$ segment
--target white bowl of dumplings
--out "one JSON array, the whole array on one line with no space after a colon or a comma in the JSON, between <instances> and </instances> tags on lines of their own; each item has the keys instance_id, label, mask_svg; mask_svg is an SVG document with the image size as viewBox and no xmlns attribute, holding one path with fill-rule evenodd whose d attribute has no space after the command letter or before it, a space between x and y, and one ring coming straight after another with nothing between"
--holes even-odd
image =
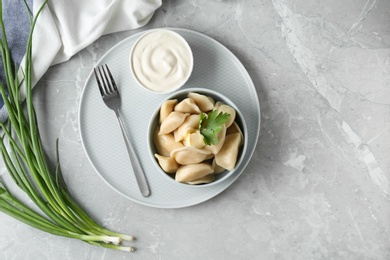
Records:
<instances>
[{"instance_id":1,"label":"white bowl of dumplings","mask_svg":"<svg viewBox=\"0 0 390 260\"><path fill-rule=\"evenodd\" d=\"M158 171L168 179L182 185L198 187L204 187L217 184L234 174L244 157L247 145L247 128L242 114L232 101L218 92L202 88L191 88L178 91L172 94L159 105L153 115L149 125L148 136L148 143L150 155ZM200 113L208 113L214 110L230 114L228 121L223 124L222 130L217 136L219 143L212 145L206 145L202 135L199 130Z\"/></svg>"}]
</instances>

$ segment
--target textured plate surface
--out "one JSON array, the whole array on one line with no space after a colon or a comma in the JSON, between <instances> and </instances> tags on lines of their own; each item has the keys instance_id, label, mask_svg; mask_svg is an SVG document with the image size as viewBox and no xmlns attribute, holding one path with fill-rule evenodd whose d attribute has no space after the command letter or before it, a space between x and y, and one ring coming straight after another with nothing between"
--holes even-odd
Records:
<instances>
[{"instance_id":1,"label":"textured plate surface","mask_svg":"<svg viewBox=\"0 0 390 260\"><path fill-rule=\"evenodd\" d=\"M188 42L192 49L194 57L194 70L189 80L183 88L203 87L217 91L231 99L240 109L246 121L248 130L248 144L247 151L242 163L236 173L223 182L209 187L184 187L169 181L157 171L148 153L147 138L147 132L149 122L156 108L168 95L158 94L153 94L141 88L132 77L129 66L129 54L134 43L144 32L133 35L117 44L104 55L96 65L108 64L118 86L122 100L121 110L125 123L148 179L151 190L152 196L145 198L140 194L133 174L117 120L114 113L106 107L102 100L92 73L88 77L82 93L79 112L79 122L82 144L91 163L95 170L109 186L127 198L144 205L161 208L177 208L191 206L205 201L219 194L231 185L243 171L251 158L257 143L260 127L260 107L255 88L250 77L242 64L228 49L213 39L200 33L184 29L170 28L184 37Z\"/></svg>"}]
</instances>

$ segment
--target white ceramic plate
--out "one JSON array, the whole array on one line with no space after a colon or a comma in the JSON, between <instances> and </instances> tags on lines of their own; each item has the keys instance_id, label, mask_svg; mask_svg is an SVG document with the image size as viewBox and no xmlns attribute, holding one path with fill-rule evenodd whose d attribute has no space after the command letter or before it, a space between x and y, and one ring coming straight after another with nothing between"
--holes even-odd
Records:
<instances>
[{"instance_id":1,"label":"white ceramic plate","mask_svg":"<svg viewBox=\"0 0 390 260\"><path fill-rule=\"evenodd\" d=\"M82 94L79 111L79 122L82 144L91 163L98 174L112 188L127 198L143 205L160 208L180 208L198 204L214 197L229 187L239 176L244 170L252 156L258 140L260 128L260 107L255 87L250 77L241 62L225 47L213 39L200 33L184 29L168 28L182 35L188 42L193 51L194 59L194 67L192 75L183 88L190 88L199 87L212 89L225 95L239 107L246 121L248 130L248 144L246 154L236 173L221 183L207 187L189 187L169 181L156 170L156 165L152 162L148 151L147 140L148 124L156 108L169 94L153 94L140 87L132 77L129 66L129 57L132 46L135 42L144 32L138 33L127 38L116 45L105 54L96 65L108 64L120 91L122 102L121 110L125 123L149 182L151 193L150 197L143 197L140 193L135 180L117 120L114 113L106 107L102 100L92 72L87 79Z\"/></svg>"}]
</instances>

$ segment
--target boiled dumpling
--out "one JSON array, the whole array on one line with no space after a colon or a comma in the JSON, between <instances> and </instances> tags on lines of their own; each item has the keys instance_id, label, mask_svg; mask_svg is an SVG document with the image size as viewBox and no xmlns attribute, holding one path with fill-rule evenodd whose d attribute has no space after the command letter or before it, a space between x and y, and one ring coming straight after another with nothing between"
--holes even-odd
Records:
<instances>
[{"instance_id":1,"label":"boiled dumpling","mask_svg":"<svg viewBox=\"0 0 390 260\"><path fill-rule=\"evenodd\" d=\"M215 155L211 153L205 158L205 160L209 160L214 158Z\"/></svg>"},{"instance_id":2,"label":"boiled dumpling","mask_svg":"<svg viewBox=\"0 0 390 260\"><path fill-rule=\"evenodd\" d=\"M230 114L228 121L225 123L228 128L234 121L236 116L236 110L232 107L228 105L218 101L216 104L214 109L218 111L219 112L227 113Z\"/></svg>"},{"instance_id":3,"label":"boiled dumpling","mask_svg":"<svg viewBox=\"0 0 390 260\"><path fill-rule=\"evenodd\" d=\"M209 151L205 149L199 149L194 147L188 146L184 146L182 147L171 151L170 156L174 158L176 162L182 165L194 164L199 163L203 161L210 155L210 151Z\"/></svg>"},{"instance_id":4,"label":"boiled dumpling","mask_svg":"<svg viewBox=\"0 0 390 260\"><path fill-rule=\"evenodd\" d=\"M232 125L228 128L227 127L226 134L227 135L229 135L235 133L240 133L241 137L241 146L244 142L244 137L242 132L240 128L236 122L234 121Z\"/></svg>"},{"instance_id":5,"label":"boiled dumpling","mask_svg":"<svg viewBox=\"0 0 390 260\"><path fill-rule=\"evenodd\" d=\"M175 104L174 111L175 111L183 113L200 114L201 112L199 108L196 104L194 100L191 98L187 98L183 100L176 105Z\"/></svg>"},{"instance_id":6,"label":"boiled dumpling","mask_svg":"<svg viewBox=\"0 0 390 260\"><path fill-rule=\"evenodd\" d=\"M237 158L239 148L241 141L241 136L239 133L235 133L230 135L226 136L224 144L222 148L219 152L220 153L216 154L215 159L216 164L228 170L232 170L235 166Z\"/></svg>"},{"instance_id":7,"label":"boiled dumpling","mask_svg":"<svg viewBox=\"0 0 390 260\"><path fill-rule=\"evenodd\" d=\"M202 112L205 112L213 110L214 108L215 101L210 97L196 93L191 92L191 93L188 94L188 97L193 99L196 104Z\"/></svg>"},{"instance_id":8,"label":"boiled dumpling","mask_svg":"<svg viewBox=\"0 0 390 260\"><path fill-rule=\"evenodd\" d=\"M163 103L160 109L159 123L161 124L164 120L164 119L168 117L169 114L173 111L174 107L178 102L178 100L176 99L171 99L173 100L168 100Z\"/></svg>"},{"instance_id":9,"label":"boiled dumpling","mask_svg":"<svg viewBox=\"0 0 390 260\"><path fill-rule=\"evenodd\" d=\"M182 124L189 115L188 113L185 114L180 112L174 111L167 116L161 124L159 134L167 134L172 132Z\"/></svg>"},{"instance_id":10,"label":"boiled dumpling","mask_svg":"<svg viewBox=\"0 0 390 260\"><path fill-rule=\"evenodd\" d=\"M170 156L171 151L184 146L181 142L175 142L173 134L167 134L159 135L159 127L156 127L154 134L154 142L157 152L161 155L166 156Z\"/></svg>"},{"instance_id":11,"label":"boiled dumpling","mask_svg":"<svg viewBox=\"0 0 390 260\"><path fill-rule=\"evenodd\" d=\"M205 147L204 138L202 134L201 135L199 130L198 130L193 133L188 134L183 141L182 141L185 146L191 146L197 148L201 148Z\"/></svg>"},{"instance_id":12,"label":"boiled dumpling","mask_svg":"<svg viewBox=\"0 0 390 260\"><path fill-rule=\"evenodd\" d=\"M174 132L175 141L177 141L178 142L183 140L189 133L193 133L194 132L199 128L199 123L200 117L198 114L194 114L189 116L185 119L185 120Z\"/></svg>"},{"instance_id":13,"label":"boiled dumpling","mask_svg":"<svg viewBox=\"0 0 390 260\"><path fill-rule=\"evenodd\" d=\"M213 169L210 164L204 163L200 163L198 164L194 164L181 166L177 171L175 176L175 180L179 182L185 182L183 183L191 182L195 180L197 180L212 173L213 173Z\"/></svg>"},{"instance_id":14,"label":"boiled dumpling","mask_svg":"<svg viewBox=\"0 0 390 260\"><path fill-rule=\"evenodd\" d=\"M167 173L171 174L175 173L180 166L175 160L174 158L160 155L158 154L153 155L156 157L161 168Z\"/></svg>"},{"instance_id":15,"label":"boiled dumpling","mask_svg":"<svg viewBox=\"0 0 390 260\"><path fill-rule=\"evenodd\" d=\"M226 169L220 166L216 163L216 159L214 158L211 165L212 165L212 166L214 170L214 174L218 174L224 172Z\"/></svg>"},{"instance_id":16,"label":"boiled dumpling","mask_svg":"<svg viewBox=\"0 0 390 260\"><path fill-rule=\"evenodd\" d=\"M215 180L215 176L212 174L208 174L210 175L207 175L199 179L191 181L192 182L187 182L187 184L195 185L202 184L206 184L214 181Z\"/></svg>"}]
</instances>

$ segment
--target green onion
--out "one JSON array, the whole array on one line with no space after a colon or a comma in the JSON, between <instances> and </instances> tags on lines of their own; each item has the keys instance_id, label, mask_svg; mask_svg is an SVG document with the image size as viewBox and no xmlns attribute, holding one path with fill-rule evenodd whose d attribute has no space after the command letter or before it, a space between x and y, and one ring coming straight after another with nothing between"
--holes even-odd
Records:
<instances>
[{"instance_id":1,"label":"green onion","mask_svg":"<svg viewBox=\"0 0 390 260\"><path fill-rule=\"evenodd\" d=\"M122 241L133 241L135 237L111 231L99 225L85 212L71 196L62 176L59 160L58 147L58 139L56 144L57 160L56 170L54 174L50 169L43 149L35 111L32 99L32 37L37 18L47 3L47 0L43 4L39 9L36 16L33 18L25 0L25 4L30 16L31 29L27 44L22 83L17 73L18 68L14 65L9 48L2 13L2 0L0 0L0 26L2 37L0 41L0 49L6 80L8 95L4 85L0 83L0 92L9 115L7 123L0 122L0 128L4 131L0 138L0 152L9 174L18 187L25 192L41 211L40 214L25 205L9 192L1 178L0 179L0 211L35 228L55 235L82 240L90 244L107 248L130 252L134 251L134 247L122 245ZM25 103L21 94L24 87Z\"/></svg>"}]
</instances>

